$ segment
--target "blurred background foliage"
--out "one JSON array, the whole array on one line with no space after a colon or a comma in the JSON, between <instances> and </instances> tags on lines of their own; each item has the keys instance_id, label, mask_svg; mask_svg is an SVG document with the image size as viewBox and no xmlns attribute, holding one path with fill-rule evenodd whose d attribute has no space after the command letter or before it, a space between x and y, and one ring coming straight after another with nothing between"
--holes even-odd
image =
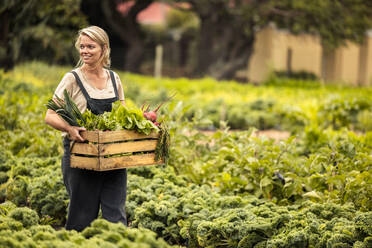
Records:
<instances>
[{"instance_id":1,"label":"blurred background foliage","mask_svg":"<svg viewBox=\"0 0 372 248\"><path fill-rule=\"evenodd\" d=\"M77 55L73 47L74 37L79 29L88 25L99 25L107 31L111 39L113 67L131 72L152 73L156 45L160 44L164 45L164 74L170 76L211 76L217 79L231 79L239 69L245 68L252 54L257 31L273 23L279 28L284 28L295 34L307 33L319 35L326 50L342 45L347 41L362 42L367 30L372 27L372 2L359 0L334 0L310 1L303 0L293 1L288 0L272 1L241 1L221 0L211 1L201 0L197 1L189 0L180 1L176 0L138 0L134 1L122 0L55 0L51 1L43 0L1 0L0 15L0 67L6 70L18 63L36 59L55 64L74 65ZM167 16L165 22L158 25L139 23L138 14L155 2L167 3L172 9Z\"/></svg>"},{"instance_id":2,"label":"blurred background foliage","mask_svg":"<svg viewBox=\"0 0 372 248\"><path fill-rule=\"evenodd\" d=\"M55 0L51 1L43 0L39 1L31 0L24 1L18 0L2 0L0 7L0 30L1 34L0 43L0 64L1 68L8 69L12 68L17 63L37 59L56 64L71 64L75 63L76 56L75 52L72 48L73 43L72 41L78 29L88 24L84 15L80 10L79 1L67 0Z\"/></svg>"}]
</instances>

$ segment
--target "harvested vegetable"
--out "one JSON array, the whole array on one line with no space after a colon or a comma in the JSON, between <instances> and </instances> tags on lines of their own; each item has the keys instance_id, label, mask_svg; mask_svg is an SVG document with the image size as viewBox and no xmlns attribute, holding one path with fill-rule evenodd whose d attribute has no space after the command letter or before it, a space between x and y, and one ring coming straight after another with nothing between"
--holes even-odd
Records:
<instances>
[{"instance_id":1,"label":"harvested vegetable","mask_svg":"<svg viewBox=\"0 0 372 248\"><path fill-rule=\"evenodd\" d=\"M150 121L145 118L141 109L135 108L129 108L122 105L120 101L118 101L112 104L112 112L106 112L100 115L94 115L91 111L87 110L83 115L85 121L84 127L88 130L116 131L117 130L131 130L148 135L153 131L159 132L158 127ZM81 122L78 124L83 125L84 123Z\"/></svg>"},{"instance_id":2,"label":"harvested vegetable","mask_svg":"<svg viewBox=\"0 0 372 248\"><path fill-rule=\"evenodd\" d=\"M169 155L169 134L165 124L161 125L156 122L156 113L163 104L163 103L172 98L169 98L158 106L154 111L151 111L155 116L154 122L145 117L145 114L142 109L134 108L129 108L121 104L121 102L117 101L113 103L111 112L104 112L103 114L97 115L93 114L90 110L86 110L83 115L79 110L65 89L64 94L65 101L57 96L55 99L50 99L46 105L48 109L52 109L53 110L72 126L84 126L88 131L99 130L106 131L127 130L131 130L148 135L153 131L160 132L159 141L157 144L155 152L155 160L158 161L162 159L166 162Z\"/></svg>"},{"instance_id":3,"label":"harvested vegetable","mask_svg":"<svg viewBox=\"0 0 372 248\"><path fill-rule=\"evenodd\" d=\"M76 105L70 97L66 89L64 91L64 100L60 98L59 98L56 94L54 99L50 99L46 105L47 108L50 109L54 111L62 118L68 123L72 126L84 126L85 122L85 120L82 114L79 110Z\"/></svg>"},{"instance_id":4,"label":"harvested vegetable","mask_svg":"<svg viewBox=\"0 0 372 248\"><path fill-rule=\"evenodd\" d=\"M159 161L160 159L164 159L164 163L167 164L167 162L169 155L170 139L170 135L168 131L168 128L164 125L166 124L161 124L163 125L159 125L160 133L159 139L155 150L155 161Z\"/></svg>"},{"instance_id":5,"label":"harvested vegetable","mask_svg":"<svg viewBox=\"0 0 372 248\"><path fill-rule=\"evenodd\" d=\"M157 121L157 113L163 104L167 102L173 98L176 94L175 92L174 94L162 102L153 110L149 111L150 105L151 104L146 105L146 102L143 103L141 107L142 112L143 110L143 115L146 119L151 121L157 126L159 126L159 124Z\"/></svg>"}]
</instances>

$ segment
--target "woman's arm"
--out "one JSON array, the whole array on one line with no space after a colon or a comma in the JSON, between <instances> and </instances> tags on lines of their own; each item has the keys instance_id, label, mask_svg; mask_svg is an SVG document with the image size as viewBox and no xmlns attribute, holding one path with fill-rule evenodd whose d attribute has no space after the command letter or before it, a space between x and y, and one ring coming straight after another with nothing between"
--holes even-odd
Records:
<instances>
[{"instance_id":1,"label":"woman's arm","mask_svg":"<svg viewBox=\"0 0 372 248\"><path fill-rule=\"evenodd\" d=\"M117 87L119 100L120 100L121 104L126 107L125 101L124 92L120 77L114 72L114 75Z\"/></svg>"},{"instance_id":2,"label":"woman's arm","mask_svg":"<svg viewBox=\"0 0 372 248\"><path fill-rule=\"evenodd\" d=\"M61 131L66 132L69 134L71 140L79 141L83 141L85 140L81 137L79 132L85 130L85 129L86 128L82 127L71 126L66 122L54 111L50 109L48 109L46 113L45 119L45 123L56 129Z\"/></svg>"}]
</instances>

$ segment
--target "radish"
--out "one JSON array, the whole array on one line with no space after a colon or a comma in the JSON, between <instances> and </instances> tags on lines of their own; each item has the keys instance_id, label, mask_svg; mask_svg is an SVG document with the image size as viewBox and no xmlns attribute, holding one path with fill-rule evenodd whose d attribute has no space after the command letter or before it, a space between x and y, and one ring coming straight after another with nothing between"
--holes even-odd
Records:
<instances>
[{"instance_id":1,"label":"radish","mask_svg":"<svg viewBox=\"0 0 372 248\"><path fill-rule=\"evenodd\" d=\"M153 122L155 122L157 120L157 116L156 111L149 111L151 112L147 112L148 119L152 121Z\"/></svg>"},{"instance_id":2,"label":"radish","mask_svg":"<svg viewBox=\"0 0 372 248\"><path fill-rule=\"evenodd\" d=\"M164 103L172 99L176 94L173 94L173 95L158 105L157 108L151 111L148 111L150 107L150 105L149 103L146 108L146 100L143 104L142 103L141 110L144 111L143 115L146 119L151 121L155 124L156 123L159 125L160 124L155 121L157 120L157 112Z\"/></svg>"},{"instance_id":3,"label":"radish","mask_svg":"<svg viewBox=\"0 0 372 248\"><path fill-rule=\"evenodd\" d=\"M143 115L147 120L150 120L149 113L148 112L144 112Z\"/></svg>"}]
</instances>

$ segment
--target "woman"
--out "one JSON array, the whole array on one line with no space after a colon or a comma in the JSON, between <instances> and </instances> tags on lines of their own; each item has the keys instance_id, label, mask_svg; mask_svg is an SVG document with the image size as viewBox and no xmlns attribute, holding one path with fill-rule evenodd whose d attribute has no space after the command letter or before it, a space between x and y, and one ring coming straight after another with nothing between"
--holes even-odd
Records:
<instances>
[{"instance_id":1,"label":"woman","mask_svg":"<svg viewBox=\"0 0 372 248\"><path fill-rule=\"evenodd\" d=\"M71 126L59 117L57 113L48 109L45 118L45 122L54 128L63 132L64 140L63 139L64 153L62 160L62 170L64 182L70 199L66 228L69 230L73 229L79 231L90 225L93 220L97 218L100 206L102 211L102 217L107 220L113 222L121 222L127 224L125 208L127 177L126 169L101 172L79 169L70 167L70 144L71 140L78 141L84 141L79 132L86 129L82 127ZM78 63L77 68L65 74L54 93L62 99L65 88L82 113L88 108L95 114L101 114L106 111L111 111L112 103L118 100L120 100L124 106L124 94L120 79L117 74L107 69L110 65L110 53L109 38L104 30L96 26L90 26L79 31L75 45L80 55L80 59Z\"/></svg>"}]
</instances>

